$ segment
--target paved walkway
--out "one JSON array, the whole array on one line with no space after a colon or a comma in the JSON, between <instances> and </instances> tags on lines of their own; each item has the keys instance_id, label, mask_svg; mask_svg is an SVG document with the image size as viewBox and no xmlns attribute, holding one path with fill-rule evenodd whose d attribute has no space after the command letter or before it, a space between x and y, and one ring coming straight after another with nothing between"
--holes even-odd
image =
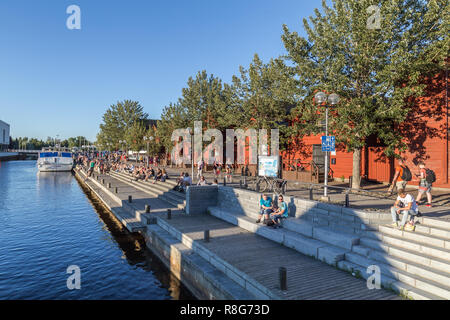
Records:
<instances>
[{"instance_id":1,"label":"paved walkway","mask_svg":"<svg viewBox=\"0 0 450 320\"><path fill-rule=\"evenodd\" d=\"M402 298L386 290L369 290L366 285L366 281L354 277L348 273L340 270L262 237L209 215L199 215L187 216L160 199L153 197L109 176L100 176L99 181L105 180L105 185L112 184L113 193L118 186L117 196L126 203L129 194L133 196L132 206L138 210L144 210L145 204L150 204L153 213L194 241L199 241L210 251L235 267L245 273L276 294L287 299L299 300L304 299L367 300L396 300ZM278 281L278 269L283 266L287 268L287 291L280 291ZM207 244L203 241L204 230L210 230L211 241ZM164 213L171 207L173 215L169 221ZM98 193L107 198L99 187L95 187ZM118 207L110 199L110 206ZM130 223L134 219L130 215ZM88 180L89 185L94 184Z\"/></svg>"},{"instance_id":2,"label":"paved walkway","mask_svg":"<svg viewBox=\"0 0 450 320\"><path fill-rule=\"evenodd\" d=\"M387 196L388 185L372 183L363 186L363 190L368 191L375 191L377 197L369 196L362 194L350 194L349 199L351 208L369 211L378 211L389 212L390 208L395 201L396 195ZM421 213L425 216L450 220L450 191L433 190L433 207L429 208L423 205L419 206ZM287 195L305 199L309 199L309 186L305 184L294 181L288 181L287 190ZM330 202L336 204L344 206L345 200L345 192L329 188ZM191 174L191 169L173 168L166 169L170 175L178 176L183 171ZM323 188L315 188L313 191L313 199L319 201L323 193ZM226 183L234 187L239 187L239 182L242 178L240 174L233 174L233 183ZM212 183L214 175L211 171L203 173L208 183ZM344 183L337 181L332 181L329 186L348 187L348 183ZM406 190L415 197L417 194L417 189L410 187ZM256 178L252 177L246 177L247 182L251 185L251 182ZM224 174L222 173L219 179L219 183L223 183ZM198 171L194 170L194 184L197 180L196 175ZM426 201L426 195L423 195L422 201Z\"/></svg>"}]
</instances>

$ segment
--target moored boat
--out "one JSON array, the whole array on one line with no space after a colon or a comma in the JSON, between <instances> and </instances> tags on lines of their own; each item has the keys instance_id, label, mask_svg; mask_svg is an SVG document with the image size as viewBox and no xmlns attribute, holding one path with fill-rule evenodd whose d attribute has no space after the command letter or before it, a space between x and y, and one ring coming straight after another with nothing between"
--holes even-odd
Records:
<instances>
[{"instance_id":1,"label":"moored boat","mask_svg":"<svg viewBox=\"0 0 450 320\"><path fill-rule=\"evenodd\" d=\"M39 155L37 163L38 169L41 172L56 172L71 171L73 167L73 161L72 152L66 148L62 148L54 147L52 148L43 148Z\"/></svg>"}]
</instances>

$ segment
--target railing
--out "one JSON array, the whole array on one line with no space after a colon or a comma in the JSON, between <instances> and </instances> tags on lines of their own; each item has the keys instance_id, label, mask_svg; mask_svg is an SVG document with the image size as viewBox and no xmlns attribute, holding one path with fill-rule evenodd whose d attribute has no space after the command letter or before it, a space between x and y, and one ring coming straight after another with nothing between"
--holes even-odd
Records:
<instances>
[{"instance_id":1,"label":"railing","mask_svg":"<svg viewBox=\"0 0 450 320\"><path fill-rule=\"evenodd\" d=\"M334 190L341 191L341 193L344 193L344 207L350 207L350 195L360 196L364 196L376 199L384 199L395 200L396 195L392 194L389 194L385 191L381 191L358 189L347 187L335 186L327 185L328 190ZM306 198L310 200L314 200L314 191L323 190L325 184L320 184L308 182L294 181L290 181L290 189L292 189L292 185L303 185L302 189L310 191ZM253 180L255 180L248 177L240 177L239 188L248 189L253 190L252 186L254 185ZM287 185L283 193L284 195L289 191Z\"/></svg>"},{"instance_id":2,"label":"railing","mask_svg":"<svg viewBox=\"0 0 450 320\"><path fill-rule=\"evenodd\" d=\"M17 153L38 153L42 151L40 150L29 150L13 149L7 149L6 152Z\"/></svg>"}]
</instances>

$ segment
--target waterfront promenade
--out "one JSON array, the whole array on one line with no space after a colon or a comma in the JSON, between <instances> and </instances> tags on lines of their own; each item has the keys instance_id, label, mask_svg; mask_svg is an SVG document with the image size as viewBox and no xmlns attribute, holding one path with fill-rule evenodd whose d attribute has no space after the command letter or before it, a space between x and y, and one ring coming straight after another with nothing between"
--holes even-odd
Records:
<instances>
[{"instance_id":1,"label":"waterfront promenade","mask_svg":"<svg viewBox=\"0 0 450 320\"><path fill-rule=\"evenodd\" d=\"M84 182L85 173L78 172L80 183L85 183L105 204L130 231L143 233L149 246L183 282L197 282L197 288L187 285L197 297L207 299L355 299L401 299L396 294L386 290L368 290L365 280L356 278L349 273L338 269L247 230L224 221L211 215L203 214L186 215L184 211L158 197L137 189L130 184L107 175L96 175ZM285 267L287 271L287 291L280 290L278 277L279 267ZM204 230L210 230L210 242L203 241ZM151 205L151 214L145 214L145 205ZM167 216L167 209L173 210L170 221ZM128 204L128 198L131 194L132 202ZM202 286L206 290L197 289Z\"/></svg>"}]
</instances>

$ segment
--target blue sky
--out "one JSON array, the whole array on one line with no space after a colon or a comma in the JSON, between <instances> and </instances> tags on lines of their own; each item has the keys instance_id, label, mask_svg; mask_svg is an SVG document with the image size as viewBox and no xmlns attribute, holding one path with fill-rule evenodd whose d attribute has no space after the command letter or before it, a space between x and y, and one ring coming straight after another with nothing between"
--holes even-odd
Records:
<instances>
[{"instance_id":1,"label":"blue sky","mask_svg":"<svg viewBox=\"0 0 450 320\"><path fill-rule=\"evenodd\" d=\"M81 135L95 140L103 114L108 107L118 101L128 99L139 101L151 118L159 119L163 107L171 102L176 102L189 77L204 69L229 83L233 74L237 74L240 65L247 66L256 52L265 61L284 53L281 37L283 23L304 35L302 19L312 15L314 8L321 8L321 0L285 0L170 0L164 1L142 0L119 1L89 0L1 0L0 8L0 119L10 123L12 137L23 136L36 137L44 139L49 136L64 138ZM67 15L66 8L73 3L81 8L81 30L69 30L66 26Z\"/></svg>"}]
</instances>

